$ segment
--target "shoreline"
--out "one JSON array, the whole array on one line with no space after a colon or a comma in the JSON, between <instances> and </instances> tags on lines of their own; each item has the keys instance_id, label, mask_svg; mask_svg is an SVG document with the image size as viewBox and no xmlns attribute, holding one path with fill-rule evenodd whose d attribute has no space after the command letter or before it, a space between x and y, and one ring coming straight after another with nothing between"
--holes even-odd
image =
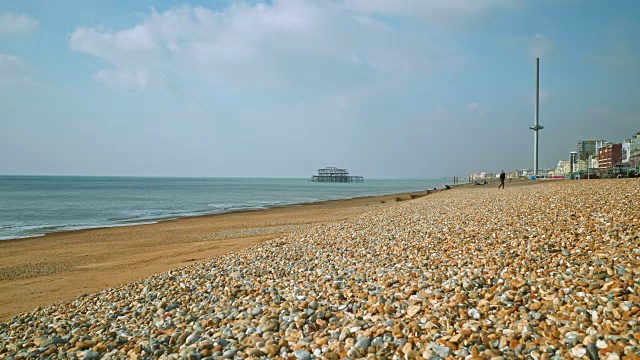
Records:
<instances>
[{"instance_id":1,"label":"shoreline","mask_svg":"<svg viewBox=\"0 0 640 360\"><path fill-rule=\"evenodd\" d=\"M21 313L87 293L91 293L203 260L246 248L271 239L316 225L353 218L371 210L391 206L397 202L415 199L427 195L427 190L375 196L368 196L276 206L264 209L250 209L165 220L150 224L82 229L48 233L43 236L4 240L0 241L0 320L6 320Z\"/></svg>"},{"instance_id":2,"label":"shoreline","mask_svg":"<svg viewBox=\"0 0 640 360\"><path fill-rule=\"evenodd\" d=\"M399 196L417 193L424 193L425 195L436 191L444 190L444 188L436 188L435 190L427 189L408 192L395 193L376 195L367 195L333 199L319 200L297 203L292 203L276 204L269 206L229 210L225 210L215 213L208 213L200 215L189 215L173 217L150 219L142 219L138 222L126 223L118 223L107 225L95 226L91 226L75 229L63 229L55 231L34 234L25 236L4 238L0 236L0 243L10 241L16 241L47 237L53 234L63 234L90 230L116 228L117 227L126 227L150 225L158 224L164 222L185 219L206 217L223 215L227 214L248 212L268 210L271 209L310 205L336 201L345 201L370 198L392 196ZM451 185L452 187L461 185Z\"/></svg>"}]
</instances>

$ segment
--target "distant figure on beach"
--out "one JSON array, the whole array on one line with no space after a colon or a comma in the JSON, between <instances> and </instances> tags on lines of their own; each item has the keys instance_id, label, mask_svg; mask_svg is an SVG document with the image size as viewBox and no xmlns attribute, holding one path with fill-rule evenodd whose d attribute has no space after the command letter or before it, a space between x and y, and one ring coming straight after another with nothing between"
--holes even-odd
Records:
<instances>
[{"instance_id":1,"label":"distant figure on beach","mask_svg":"<svg viewBox=\"0 0 640 360\"><path fill-rule=\"evenodd\" d=\"M504 171L503 169L499 177L500 178L500 182L499 189L501 186L504 190L505 183L505 179L506 175Z\"/></svg>"}]
</instances>

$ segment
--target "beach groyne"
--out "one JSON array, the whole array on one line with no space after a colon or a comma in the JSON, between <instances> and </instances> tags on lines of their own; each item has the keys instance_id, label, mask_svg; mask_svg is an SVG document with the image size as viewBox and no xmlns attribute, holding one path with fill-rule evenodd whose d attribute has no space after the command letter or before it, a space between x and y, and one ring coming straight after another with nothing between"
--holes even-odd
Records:
<instances>
[{"instance_id":1,"label":"beach groyne","mask_svg":"<svg viewBox=\"0 0 640 360\"><path fill-rule=\"evenodd\" d=\"M91 358L256 358L327 359L372 357L412 359L431 358L634 358L640 354L640 282L640 182L634 179L542 183L508 188L469 187L440 192L409 202L400 202L353 219L297 231L249 248L26 313L0 325L0 357L49 356Z\"/></svg>"}]
</instances>

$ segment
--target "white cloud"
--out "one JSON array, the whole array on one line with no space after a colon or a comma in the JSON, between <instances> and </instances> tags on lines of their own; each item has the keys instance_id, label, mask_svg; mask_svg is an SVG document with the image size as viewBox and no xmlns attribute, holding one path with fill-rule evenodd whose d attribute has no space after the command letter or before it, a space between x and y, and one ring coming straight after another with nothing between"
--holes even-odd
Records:
<instances>
[{"instance_id":1,"label":"white cloud","mask_svg":"<svg viewBox=\"0 0 640 360\"><path fill-rule=\"evenodd\" d=\"M475 102L470 102L472 103L467 104L467 110L471 112L476 112L481 110L481 107L479 103Z\"/></svg>"},{"instance_id":2,"label":"white cloud","mask_svg":"<svg viewBox=\"0 0 640 360\"><path fill-rule=\"evenodd\" d=\"M39 24L37 20L25 14L18 14L10 12L5 12L0 14L0 34L13 34L28 33L36 29Z\"/></svg>"},{"instance_id":3,"label":"white cloud","mask_svg":"<svg viewBox=\"0 0 640 360\"><path fill-rule=\"evenodd\" d=\"M452 18L457 18L468 19L485 13L492 10L497 9L513 8L519 6L520 0L407 0L403 1L393 0L345 0L344 7L355 11L370 14L411 16L426 17L432 20L443 20L448 21Z\"/></svg>"},{"instance_id":4,"label":"white cloud","mask_svg":"<svg viewBox=\"0 0 640 360\"><path fill-rule=\"evenodd\" d=\"M18 57L14 55L8 54L4 54L0 53L0 84L14 83L19 82L31 82L30 68Z\"/></svg>"},{"instance_id":5,"label":"white cloud","mask_svg":"<svg viewBox=\"0 0 640 360\"><path fill-rule=\"evenodd\" d=\"M538 58L542 58L549 55L553 49L553 43L551 39L547 36L541 33L537 33L531 37L529 44L529 57L533 59Z\"/></svg>"},{"instance_id":6,"label":"white cloud","mask_svg":"<svg viewBox=\"0 0 640 360\"><path fill-rule=\"evenodd\" d=\"M108 87L117 88L126 88L143 90L152 85L164 86L164 75L160 72L153 72L148 69L142 68L136 69L124 69L102 70L99 71L94 74L94 79L99 83Z\"/></svg>"},{"instance_id":7,"label":"white cloud","mask_svg":"<svg viewBox=\"0 0 640 360\"><path fill-rule=\"evenodd\" d=\"M69 45L72 50L85 53L107 62L112 66L93 75L98 82L141 88L150 87L155 82L147 81L140 69L148 69L149 74L162 73L169 81L174 77L191 77L195 80L228 86L325 88L338 89L354 84L361 85L382 78L386 80L415 77L459 67L464 61L451 41L434 31L420 32L397 29L379 20L363 2L349 0L345 2L319 2L308 0L276 0L270 4L235 3L222 11L214 11L201 7L184 6L161 12L153 11L138 24L128 29L114 30L84 26L76 28L69 37ZM425 10L443 8L449 12L476 13L508 1L458 0L451 1L430 1ZM394 1L379 1L374 13L387 12L393 14L397 8ZM422 7L422 1L414 1L410 4Z\"/></svg>"}]
</instances>

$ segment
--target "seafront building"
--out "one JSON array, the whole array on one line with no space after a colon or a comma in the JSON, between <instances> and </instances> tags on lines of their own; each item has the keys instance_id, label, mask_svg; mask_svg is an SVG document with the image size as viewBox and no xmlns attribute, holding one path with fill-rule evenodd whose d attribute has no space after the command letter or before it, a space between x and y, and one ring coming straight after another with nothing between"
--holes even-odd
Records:
<instances>
[{"instance_id":1,"label":"seafront building","mask_svg":"<svg viewBox=\"0 0 640 360\"><path fill-rule=\"evenodd\" d=\"M621 163L621 157L622 143L608 143L599 148L598 155L599 169L606 169L611 168Z\"/></svg>"},{"instance_id":2,"label":"seafront building","mask_svg":"<svg viewBox=\"0 0 640 360\"><path fill-rule=\"evenodd\" d=\"M627 139L622 143L621 152L621 158L620 163L623 164L628 164L630 161L631 143L631 139Z\"/></svg>"},{"instance_id":3,"label":"seafront building","mask_svg":"<svg viewBox=\"0 0 640 360\"><path fill-rule=\"evenodd\" d=\"M547 177L563 177L567 179L576 179L593 177L634 176L640 175L640 130L630 138L620 143L609 142L601 139L591 139L581 140L577 142L575 151L570 151L569 160L560 159L554 169L544 170L539 169L537 174ZM469 181L481 181L494 179L499 175L492 172L476 172L469 176ZM530 178L534 173L532 169L522 169L506 175L510 178Z\"/></svg>"},{"instance_id":4,"label":"seafront building","mask_svg":"<svg viewBox=\"0 0 640 360\"><path fill-rule=\"evenodd\" d=\"M601 140L586 139L588 140L582 140L577 142L576 150L579 160L587 160L591 156L596 156L598 152L598 149L607 141Z\"/></svg>"},{"instance_id":5,"label":"seafront building","mask_svg":"<svg viewBox=\"0 0 640 360\"><path fill-rule=\"evenodd\" d=\"M498 175L498 174L491 172L475 172L470 176L470 180L473 182L478 181L490 180L494 180Z\"/></svg>"},{"instance_id":6,"label":"seafront building","mask_svg":"<svg viewBox=\"0 0 640 360\"><path fill-rule=\"evenodd\" d=\"M598 140L590 139L577 141L576 151L572 151L569 155L569 160L559 160L553 173L559 176L562 175L568 178L586 178L591 176L602 177L616 176L620 174L624 176L628 174L633 175L639 173L640 157L640 130L630 138L620 143L609 142L604 140Z\"/></svg>"},{"instance_id":7,"label":"seafront building","mask_svg":"<svg viewBox=\"0 0 640 360\"><path fill-rule=\"evenodd\" d=\"M639 166L640 156L640 131L635 133L633 137L630 140L631 145L630 148L630 164L635 167Z\"/></svg>"},{"instance_id":8,"label":"seafront building","mask_svg":"<svg viewBox=\"0 0 640 360\"><path fill-rule=\"evenodd\" d=\"M533 169L521 169L517 171L518 177L528 178L529 176L533 174Z\"/></svg>"},{"instance_id":9,"label":"seafront building","mask_svg":"<svg viewBox=\"0 0 640 360\"><path fill-rule=\"evenodd\" d=\"M571 170L570 163L568 160L559 160L553 175L559 176L563 176L569 174Z\"/></svg>"},{"instance_id":10,"label":"seafront building","mask_svg":"<svg viewBox=\"0 0 640 360\"><path fill-rule=\"evenodd\" d=\"M574 151L570 153L570 161L569 159L570 165L570 173L573 173L577 171L576 169L576 165L578 153Z\"/></svg>"}]
</instances>

